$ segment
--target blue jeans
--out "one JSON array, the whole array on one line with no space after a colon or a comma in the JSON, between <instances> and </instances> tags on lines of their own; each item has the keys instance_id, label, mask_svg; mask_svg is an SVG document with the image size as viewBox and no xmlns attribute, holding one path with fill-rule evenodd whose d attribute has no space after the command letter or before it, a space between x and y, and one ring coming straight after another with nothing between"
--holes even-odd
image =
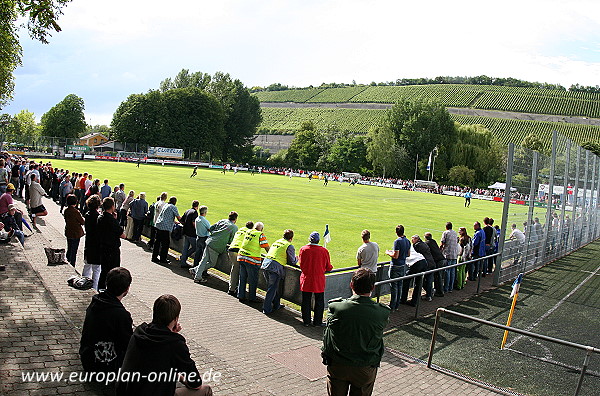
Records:
<instances>
[{"instance_id":1,"label":"blue jeans","mask_svg":"<svg viewBox=\"0 0 600 396\"><path fill-rule=\"evenodd\" d=\"M188 257L192 257L194 253L196 250L196 236L184 236L183 246L182 253L180 257L180 263L181 265L185 265Z\"/></svg>"},{"instance_id":2,"label":"blue jeans","mask_svg":"<svg viewBox=\"0 0 600 396\"><path fill-rule=\"evenodd\" d=\"M242 300L246 298L246 284L248 284L248 300L256 300L256 290L258 282L258 276L260 265L256 265L250 264L246 262L240 261L240 273L238 289L238 299Z\"/></svg>"},{"instance_id":3,"label":"blue jeans","mask_svg":"<svg viewBox=\"0 0 600 396\"><path fill-rule=\"evenodd\" d=\"M24 245L24 235L23 231L16 229L15 228L13 236L15 236L20 242L23 247Z\"/></svg>"},{"instance_id":4,"label":"blue jeans","mask_svg":"<svg viewBox=\"0 0 600 396\"><path fill-rule=\"evenodd\" d=\"M453 290L456 278L456 267L452 268L450 268L446 269L445 274L444 288L444 292L448 292ZM449 266L457 264L457 259L446 259L447 263L447 266Z\"/></svg>"},{"instance_id":5,"label":"blue jeans","mask_svg":"<svg viewBox=\"0 0 600 396\"><path fill-rule=\"evenodd\" d=\"M389 305L391 309L396 309L399 307L403 281L399 281L390 283L390 305ZM397 266L392 264L389 268L389 278L391 279L400 277L405 276L406 270L406 266L404 265Z\"/></svg>"},{"instance_id":6,"label":"blue jeans","mask_svg":"<svg viewBox=\"0 0 600 396\"><path fill-rule=\"evenodd\" d=\"M263 306L263 312L267 314L272 312L274 310L279 308L280 304L279 284L281 279L279 275L273 271L269 271L265 270L264 273L265 279L267 283L267 289L265 298Z\"/></svg>"}]
</instances>

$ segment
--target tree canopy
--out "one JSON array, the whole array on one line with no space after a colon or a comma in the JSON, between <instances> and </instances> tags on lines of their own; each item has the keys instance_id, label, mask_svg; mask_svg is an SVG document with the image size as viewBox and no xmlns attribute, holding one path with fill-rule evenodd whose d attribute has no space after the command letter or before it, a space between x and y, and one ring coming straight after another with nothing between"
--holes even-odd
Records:
<instances>
[{"instance_id":1,"label":"tree canopy","mask_svg":"<svg viewBox=\"0 0 600 396\"><path fill-rule=\"evenodd\" d=\"M196 87L172 89L162 92L156 90L143 94L132 94L123 102L119 106L115 112L111 123L112 129L112 137L119 140L134 143L150 144L158 146L186 148L200 148L202 152L210 153L214 156L220 154L224 140L223 126L225 121L222 108L214 96Z\"/></svg>"},{"instance_id":2,"label":"tree canopy","mask_svg":"<svg viewBox=\"0 0 600 396\"><path fill-rule=\"evenodd\" d=\"M86 126L84 111L84 103L83 99L74 94L69 94L60 102L43 115L41 119L41 134L45 136L49 136L71 138L76 138L82 135L86 130Z\"/></svg>"},{"instance_id":3,"label":"tree canopy","mask_svg":"<svg viewBox=\"0 0 600 396\"><path fill-rule=\"evenodd\" d=\"M206 73L198 72L190 73L188 69L182 69L174 79L167 78L160 83L159 89L165 93L173 89L191 87L195 87L213 95L221 105L224 117L223 129L224 133L222 143L219 147L219 155L223 161L231 160L240 161L252 155L252 147L251 143L258 127L262 120L260 102L256 97L251 95L249 91L240 80L234 79L227 73L217 72L212 76Z\"/></svg>"},{"instance_id":4,"label":"tree canopy","mask_svg":"<svg viewBox=\"0 0 600 396\"><path fill-rule=\"evenodd\" d=\"M27 22L26 26L32 38L46 44L53 31L57 32L62 31L57 21L63 9L70 0L5 0L0 3L0 106L6 104L12 97L14 86L14 78L13 73L17 66L21 65L22 50L19 40L18 32L21 25L18 24L20 18L25 18Z\"/></svg>"}]
</instances>

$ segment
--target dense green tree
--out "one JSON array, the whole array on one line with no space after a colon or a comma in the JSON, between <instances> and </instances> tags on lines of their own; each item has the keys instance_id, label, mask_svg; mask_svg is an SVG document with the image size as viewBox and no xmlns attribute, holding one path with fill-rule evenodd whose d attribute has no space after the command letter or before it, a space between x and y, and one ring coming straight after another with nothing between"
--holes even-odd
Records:
<instances>
[{"instance_id":1,"label":"dense green tree","mask_svg":"<svg viewBox=\"0 0 600 396\"><path fill-rule=\"evenodd\" d=\"M583 148L591 151L595 154L599 156L600 156L600 143L590 142L586 142L582 144L582 146Z\"/></svg>"},{"instance_id":2,"label":"dense green tree","mask_svg":"<svg viewBox=\"0 0 600 396\"><path fill-rule=\"evenodd\" d=\"M449 114L442 104L434 101L422 99L411 100L401 99L388 111L381 127L370 131L368 148L369 158L374 167L381 170L385 169L389 175L409 178L413 175L412 168L409 164L418 158L426 158L435 147L440 147L455 140L455 128Z\"/></svg>"},{"instance_id":3,"label":"dense green tree","mask_svg":"<svg viewBox=\"0 0 600 396\"><path fill-rule=\"evenodd\" d=\"M138 94L130 95L117 109L112 119L113 138L133 143L149 144L159 146L185 148L200 148L202 153L210 153L213 157L221 152L224 139L223 127L224 123L223 109L214 96L198 88L190 87L169 90L163 93L156 91L150 91L145 94Z\"/></svg>"},{"instance_id":4,"label":"dense green tree","mask_svg":"<svg viewBox=\"0 0 600 396\"><path fill-rule=\"evenodd\" d=\"M327 148L322 144L325 139L322 132L317 131L315 126L311 121L302 123L301 129L297 132L286 153L285 159L288 166L297 167L304 169L315 169L320 158L327 152Z\"/></svg>"},{"instance_id":5,"label":"dense green tree","mask_svg":"<svg viewBox=\"0 0 600 396\"><path fill-rule=\"evenodd\" d=\"M523 140L521 144L522 147L528 149L542 153L545 153L545 148L543 143L540 139L537 134L533 133L529 133Z\"/></svg>"},{"instance_id":6,"label":"dense green tree","mask_svg":"<svg viewBox=\"0 0 600 396\"><path fill-rule=\"evenodd\" d=\"M448 173L448 180L454 184L465 186L473 186L475 181L475 174L476 174L475 170L463 165L458 165L451 168Z\"/></svg>"},{"instance_id":7,"label":"dense green tree","mask_svg":"<svg viewBox=\"0 0 600 396\"><path fill-rule=\"evenodd\" d=\"M19 43L19 30L21 20L27 20L27 29L32 38L43 43L48 43L48 38L53 31L58 32L62 30L57 22L58 17L62 14L62 10L70 0L2 0L0 4L0 107L11 99L14 86L14 78L13 73L17 66L21 65L22 48Z\"/></svg>"},{"instance_id":8,"label":"dense green tree","mask_svg":"<svg viewBox=\"0 0 600 396\"><path fill-rule=\"evenodd\" d=\"M69 94L60 102L43 115L41 119L41 135L46 136L73 138L77 138L84 134L86 130L86 125L84 111L84 103L83 99L74 94Z\"/></svg>"},{"instance_id":9,"label":"dense green tree","mask_svg":"<svg viewBox=\"0 0 600 396\"><path fill-rule=\"evenodd\" d=\"M484 184L495 181L501 176L503 165L503 154L504 150L494 138L490 131L484 125L461 125L456 122L456 138L454 143L447 145L448 159L448 163L451 167L462 166L466 166L474 171L474 181L480 184Z\"/></svg>"},{"instance_id":10,"label":"dense green tree","mask_svg":"<svg viewBox=\"0 0 600 396\"><path fill-rule=\"evenodd\" d=\"M160 91L165 92L172 89L190 87L197 87L214 95L222 106L224 117L224 137L220 149L219 155L223 161L242 161L252 157L252 141L262 118L259 100L246 88L240 80L231 78L229 74L217 72L212 77L208 74L200 72L190 73L188 69L183 69L172 81L169 77L160 83Z\"/></svg>"},{"instance_id":11,"label":"dense green tree","mask_svg":"<svg viewBox=\"0 0 600 396\"><path fill-rule=\"evenodd\" d=\"M336 172L357 172L364 173L369 165L367 158L367 148L364 137L347 133L337 138L330 148L327 157L328 170Z\"/></svg>"},{"instance_id":12,"label":"dense green tree","mask_svg":"<svg viewBox=\"0 0 600 396\"><path fill-rule=\"evenodd\" d=\"M103 125L97 125L91 126L93 125L88 125L86 129L86 134L96 133L100 133L104 135L105 136L110 138L112 131L110 127L111 126Z\"/></svg>"},{"instance_id":13,"label":"dense green tree","mask_svg":"<svg viewBox=\"0 0 600 396\"><path fill-rule=\"evenodd\" d=\"M40 128L36 122L34 113L30 112L27 110L23 110L11 118L6 127L7 135L6 139L12 142L29 143L39 137L40 133Z\"/></svg>"}]
</instances>

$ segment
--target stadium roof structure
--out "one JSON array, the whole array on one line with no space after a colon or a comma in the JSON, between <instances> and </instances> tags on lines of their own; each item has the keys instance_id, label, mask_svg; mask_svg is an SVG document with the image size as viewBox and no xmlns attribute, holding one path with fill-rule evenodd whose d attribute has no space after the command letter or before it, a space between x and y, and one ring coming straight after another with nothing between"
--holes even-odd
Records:
<instances>
[{"instance_id":1,"label":"stadium roof structure","mask_svg":"<svg viewBox=\"0 0 600 396\"><path fill-rule=\"evenodd\" d=\"M93 147L95 149L93 150L102 151L122 151L124 148L123 143L119 142L113 140Z\"/></svg>"}]
</instances>

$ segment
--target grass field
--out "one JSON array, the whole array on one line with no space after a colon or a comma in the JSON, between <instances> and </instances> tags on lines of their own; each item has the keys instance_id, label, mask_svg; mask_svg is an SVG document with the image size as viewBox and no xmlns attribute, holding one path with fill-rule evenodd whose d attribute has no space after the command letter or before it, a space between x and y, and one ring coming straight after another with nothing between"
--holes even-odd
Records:
<instances>
[{"instance_id":1,"label":"grass field","mask_svg":"<svg viewBox=\"0 0 600 396\"><path fill-rule=\"evenodd\" d=\"M501 352L500 347L503 331L451 316L444 316L439 329L433 363L439 366L494 384L532 395L569 395L574 393L580 369L585 355L583 351L512 334L508 338L507 348ZM518 328L590 346L600 347L600 279L600 242L595 242L524 277L512 325ZM431 316L391 330L386 337L386 345L426 361L435 317ZM505 324L510 307L510 283L499 288L486 292L450 309L497 323ZM598 395L600 391L600 356L592 355L587 375L584 380L581 395Z\"/></svg>"},{"instance_id":2,"label":"grass field","mask_svg":"<svg viewBox=\"0 0 600 396\"><path fill-rule=\"evenodd\" d=\"M320 181L266 174L252 176L244 172L223 174L218 170L200 168L197 177L190 179L191 167L149 165L143 164L138 169L135 164L97 161L63 160L52 160L53 166L68 169L72 172L91 172L94 178L108 179L111 186L124 182L126 192L132 189L137 193L144 191L150 204L163 191L178 198L178 209L181 214L191 206L191 201L196 199L209 207L207 219L212 223L226 216L232 209L239 213L238 226L249 220L265 222L265 234L270 242L280 238L285 229L290 228L295 231L294 245L298 248L307 243L309 233L316 230L322 235L328 223L333 241L328 246L334 267L338 268L356 265L355 254L361 242L360 232L365 228L371 230L372 240L380 244L380 261L390 259L382 253L393 246L396 224L404 224L407 235L420 234L430 230L438 241L447 221L452 221L455 229L462 225L471 230L473 222L488 216L500 220L502 205L496 202L473 200L470 208L465 208L462 198L358 185L350 187L348 183L331 182L326 187Z\"/></svg>"}]
</instances>

